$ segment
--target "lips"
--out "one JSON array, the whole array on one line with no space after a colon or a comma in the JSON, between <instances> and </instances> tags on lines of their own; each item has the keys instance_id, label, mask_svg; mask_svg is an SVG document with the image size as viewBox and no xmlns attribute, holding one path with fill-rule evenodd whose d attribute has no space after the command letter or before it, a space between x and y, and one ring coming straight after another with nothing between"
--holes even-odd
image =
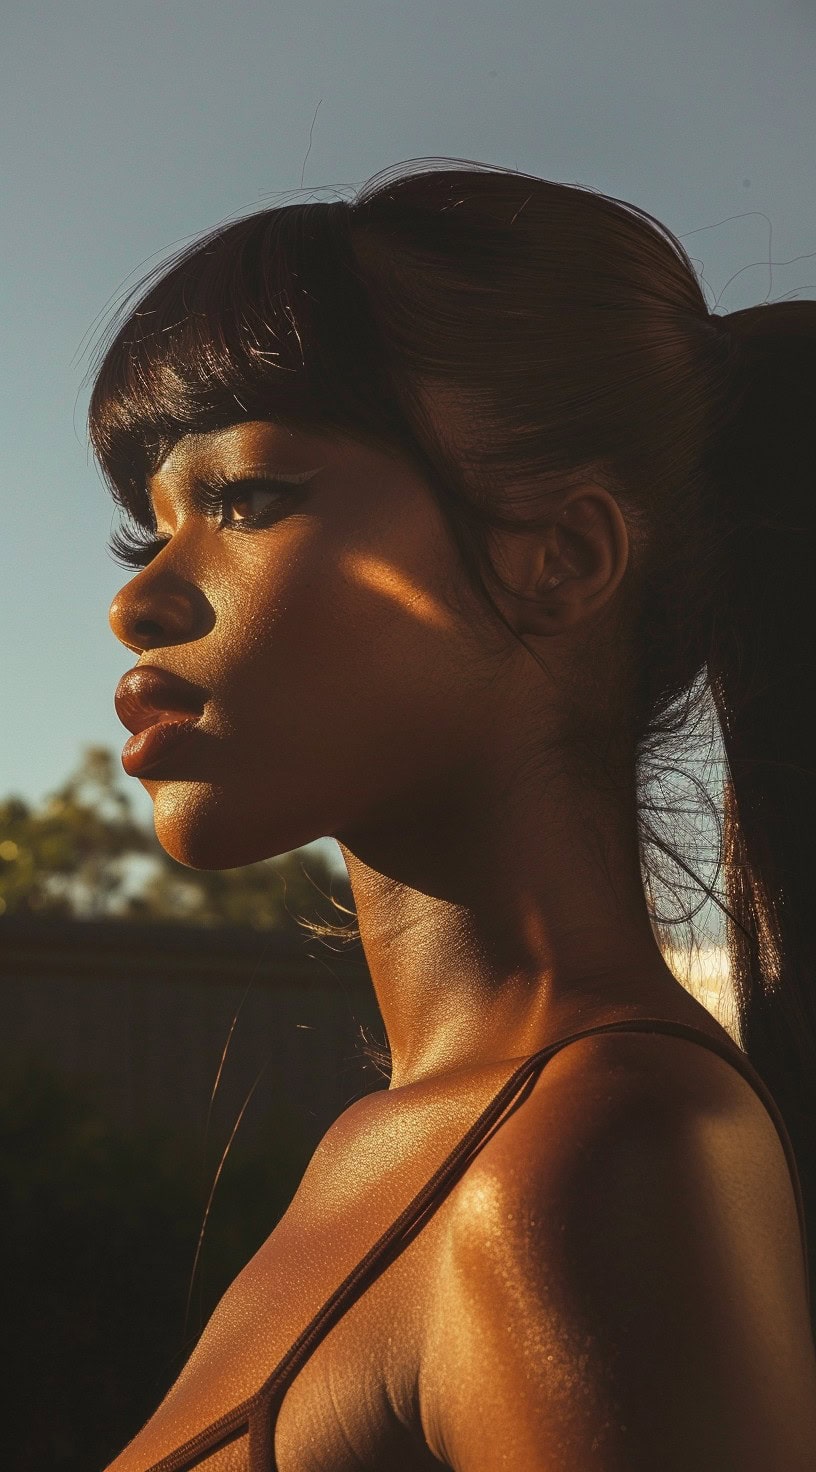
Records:
<instances>
[{"instance_id":1,"label":"lips","mask_svg":"<svg viewBox=\"0 0 816 1472\"><path fill-rule=\"evenodd\" d=\"M152 665L142 665L126 673L118 683L114 697L116 713L122 724L135 734L161 721L185 720L203 714L206 692L179 677Z\"/></svg>"}]
</instances>

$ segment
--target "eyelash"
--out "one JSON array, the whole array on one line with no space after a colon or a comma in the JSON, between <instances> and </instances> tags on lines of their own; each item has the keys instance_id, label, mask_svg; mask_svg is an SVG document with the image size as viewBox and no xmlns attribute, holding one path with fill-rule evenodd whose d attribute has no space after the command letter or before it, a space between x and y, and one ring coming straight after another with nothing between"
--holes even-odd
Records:
<instances>
[{"instance_id":1,"label":"eyelash","mask_svg":"<svg viewBox=\"0 0 816 1472\"><path fill-rule=\"evenodd\" d=\"M208 481L198 480L192 498L196 509L207 515L219 511L223 514L218 529L233 530L257 529L272 523L269 510L245 518L239 523L224 522L223 510L257 489L286 501L295 498L303 482L311 478L316 472L307 472L298 476L278 476L272 473L234 479L213 475ZM116 562L127 568L144 568L169 543L170 537L154 538L120 529L108 541L108 548Z\"/></svg>"}]
</instances>

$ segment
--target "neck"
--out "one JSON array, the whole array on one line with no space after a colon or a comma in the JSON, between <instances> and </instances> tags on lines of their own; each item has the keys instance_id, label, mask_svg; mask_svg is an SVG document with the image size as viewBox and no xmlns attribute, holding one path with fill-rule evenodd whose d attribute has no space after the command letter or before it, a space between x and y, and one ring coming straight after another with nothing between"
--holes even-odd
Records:
<instances>
[{"instance_id":1,"label":"neck","mask_svg":"<svg viewBox=\"0 0 816 1472\"><path fill-rule=\"evenodd\" d=\"M683 989L664 961L654 936L645 901L633 818L602 810L594 795L591 819L575 801L566 807L569 822L546 821L531 803L512 805L504 794L501 803L481 802L478 811L445 813L437 802L425 820L414 804L410 822L390 824L389 833L378 840L371 832L341 846L347 865L365 954L393 1057L392 1089L435 1076L523 1057L572 1029L590 1009L631 1003L659 1009L671 1004Z\"/></svg>"}]
</instances>

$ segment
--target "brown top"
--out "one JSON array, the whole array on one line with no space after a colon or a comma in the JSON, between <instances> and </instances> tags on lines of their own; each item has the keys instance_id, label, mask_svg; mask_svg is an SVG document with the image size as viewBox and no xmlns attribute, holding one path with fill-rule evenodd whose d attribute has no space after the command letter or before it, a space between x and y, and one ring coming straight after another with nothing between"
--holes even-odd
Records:
<instances>
[{"instance_id":1,"label":"brown top","mask_svg":"<svg viewBox=\"0 0 816 1472\"><path fill-rule=\"evenodd\" d=\"M510 1104L522 1102L524 1085L532 1087L542 1067L560 1048L591 1034L612 1031L646 1031L678 1035L711 1049L733 1065L754 1089L764 1103L779 1132L789 1166L797 1204L809 1294L809 1274L806 1227L802 1191L792 1144L777 1103L745 1054L736 1044L723 1041L688 1023L655 1018L638 1018L592 1026L560 1039L526 1058L509 1078L432 1176L324 1303L259 1389L251 1396L150 1467L147 1472L188 1472L210 1455L244 1439L245 1446L235 1445L235 1467L244 1472L278 1472L274 1457L274 1430L281 1401L300 1369L332 1327L413 1238L455 1184Z\"/></svg>"}]
</instances>

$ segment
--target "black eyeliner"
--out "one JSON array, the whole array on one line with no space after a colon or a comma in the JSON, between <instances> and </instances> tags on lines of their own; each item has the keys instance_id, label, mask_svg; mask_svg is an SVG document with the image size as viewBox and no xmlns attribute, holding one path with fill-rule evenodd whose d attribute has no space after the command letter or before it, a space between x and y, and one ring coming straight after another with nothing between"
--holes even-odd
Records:
<instances>
[{"instance_id":1,"label":"black eyeliner","mask_svg":"<svg viewBox=\"0 0 816 1472\"><path fill-rule=\"evenodd\" d=\"M192 496L195 508L205 514L217 511L224 512L225 507L238 498L238 492L243 489L279 490L282 502L292 499L297 491L325 467L321 466L313 470L288 475L263 468L260 472L231 478L216 472L208 477L201 476L196 479ZM120 528L110 539L107 545L117 563L128 569L141 569L148 565L169 542L172 538L137 535ZM272 523L275 511L272 507L272 517L268 509L239 523L221 522L218 530L259 530ZM285 495L288 488L292 496Z\"/></svg>"}]
</instances>

